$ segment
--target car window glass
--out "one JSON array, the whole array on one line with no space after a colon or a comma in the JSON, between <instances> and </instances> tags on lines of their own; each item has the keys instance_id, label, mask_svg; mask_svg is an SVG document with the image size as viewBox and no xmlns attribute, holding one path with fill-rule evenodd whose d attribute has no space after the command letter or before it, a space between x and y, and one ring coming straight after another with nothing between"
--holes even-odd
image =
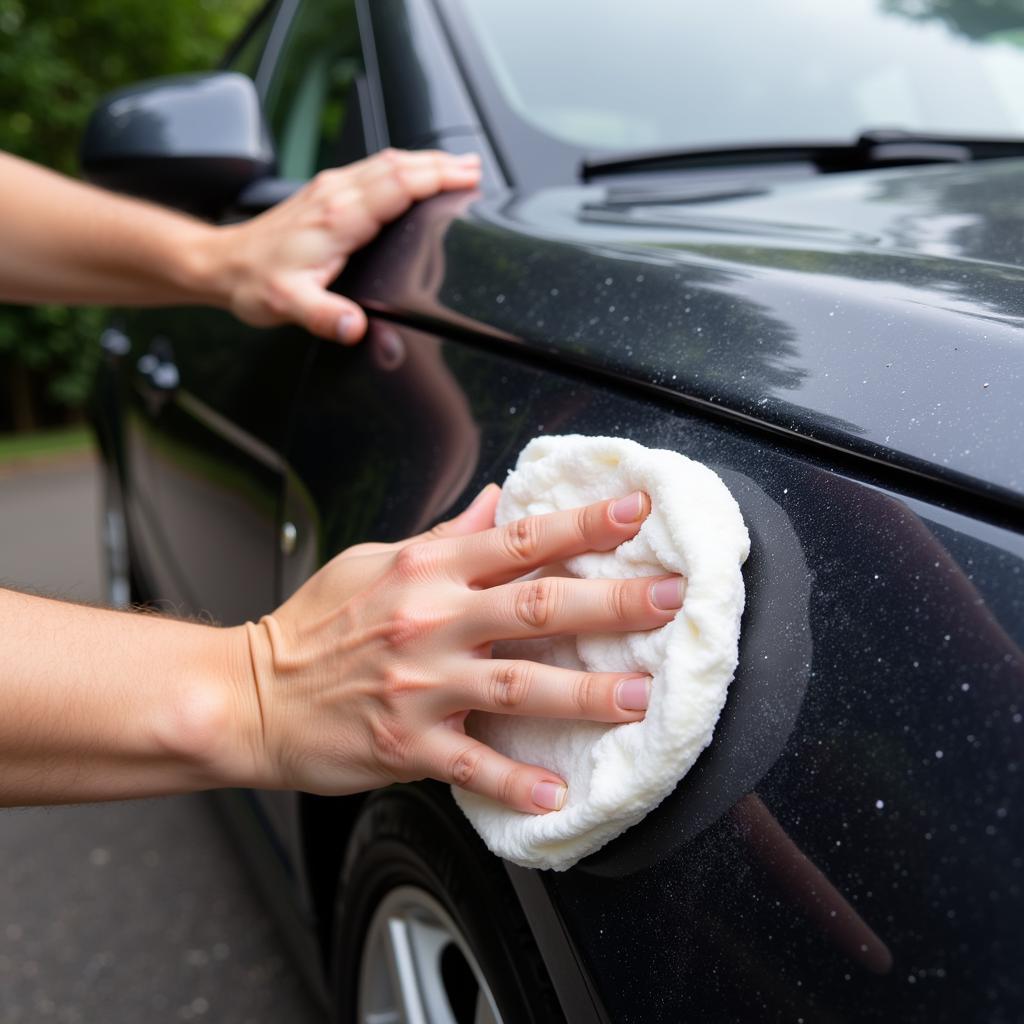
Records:
<instances>
[{"instance_id":1,"label":"car window glass","mask_svg":"<svg viewBox=\"0 0 1024 1024\"><path fill-rule=\"evenodd\" d=\"M479 68L520 119L548 136L590 152L742 145L776 140L846 140L869 128L896 128L925 133L1004 136L1024 133L1024 12L1018 2L941 0L845 0L839 3L775 0L768 5L729 0L701 4L643 0L623 4L613 0L460 0L459 7L483 52Z\"/></svg>"},{"instance_id":2,"label":"car window glass","mask_svg":"<svg viewBox=\"0 0 1024 1024\"><path fill-rule=\"evenodd\" d=\"M303 3L294 18L270 85L265 106L272 133L277 145L280 175L286 178L303 179L332 164L348 105L353 95L353 83L362 70L362 61L354 3L348 1L329 4Z\"/></svg>"}]
</instances>

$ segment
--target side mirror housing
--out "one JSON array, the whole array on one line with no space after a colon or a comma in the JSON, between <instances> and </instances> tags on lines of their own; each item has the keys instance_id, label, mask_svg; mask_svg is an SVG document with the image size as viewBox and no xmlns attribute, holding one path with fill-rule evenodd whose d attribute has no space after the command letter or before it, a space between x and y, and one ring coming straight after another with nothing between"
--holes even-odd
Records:
<instances>
[{"instance_id":1,"label":"side mirror housing","mask_svg":"<svg viewBox=\"0 0 1024 1024\"><path fill-rule=\"evenodd\" d=\"M251 183L274 174L277 160L252 80L235 72L220 72L159 78L122 89L103 98L90 118L80 148L84 176L95 184L209 217L222 213Z\"/></svg>"}]
</instances>

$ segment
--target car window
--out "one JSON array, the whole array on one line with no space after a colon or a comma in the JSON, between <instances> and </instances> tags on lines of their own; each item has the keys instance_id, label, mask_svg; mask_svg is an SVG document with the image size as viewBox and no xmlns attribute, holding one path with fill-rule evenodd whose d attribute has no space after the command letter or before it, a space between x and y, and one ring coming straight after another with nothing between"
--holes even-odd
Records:
<instances>
[{"instance_id":1,"label":"car window","mask_svg":"<svg viewBox=\"0 0 1024 1024\"><path fill-rule=\"evenodd\" d=\"M884 127L926 133L1004 136L1024 133L1024 11L1017 2L938 0L846 0L840 3L809 4L804 0L775 0L768 4L729 0L701 4L643 0L565 0L559 4L543 0L457 0L480 51L473 71L483 81L491 79L504 103L530 127L586 153L738 145L777 140L849 139L868 129Z\"/></svg>"},{"instance_id":2,"label":"car window","mask_svg":"<svg viewBox=\"0 0 1024 1024\"><path fill-rule=\"evenodd\" d=\"M353 84L363 68L355 8L351 0L329 4L306 2L300 6L292 22L268 91L265 107L272 134L277 145L280 175L285 178L304 179L333 164L347 109L354 96Z\"/></svg>"}]
</instances>

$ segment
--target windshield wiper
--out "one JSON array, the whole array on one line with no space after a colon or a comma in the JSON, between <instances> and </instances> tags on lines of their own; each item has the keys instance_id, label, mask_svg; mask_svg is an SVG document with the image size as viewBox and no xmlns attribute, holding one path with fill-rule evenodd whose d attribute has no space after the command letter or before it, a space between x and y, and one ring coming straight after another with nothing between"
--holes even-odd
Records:
<instances>
[{"instance_id":1,"label":"windshield wiper","mask_svg":"<svg viewBox=\"0 0 1024 1024\"><path fill-rule=\"evenodd\" d=\"M583 160L580 174L584 182L598 177L646 172L721 168L788 163L811 163L824 173L868 169L885 166L907 166L916 164L965 162L1024 154L1024 137L1008 138L976 138L918 133L894 129L865 130L853 143L819 141L805 142L784 142L629 153L609 157Z\"/></svg>"}]
</instances>

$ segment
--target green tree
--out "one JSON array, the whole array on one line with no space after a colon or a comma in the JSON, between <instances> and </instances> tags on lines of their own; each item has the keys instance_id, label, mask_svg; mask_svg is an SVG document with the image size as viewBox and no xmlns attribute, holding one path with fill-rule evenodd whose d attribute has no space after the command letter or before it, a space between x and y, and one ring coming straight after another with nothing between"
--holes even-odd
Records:
<instances>
[{"instance_id":1,"label":"green tree","mask_svg":"<svg viewBox=\"0 0 1024 1024\"><path fill-rule=\"evenodd\" d=\"M77 149L84 125L99 96L110 90L147 77L211 68L217 63L228 44L262 0L74 0L0 0L0 148L70 174L77 173ZM86 398L98 354L97 339L103 320L103 310L56 307L21 308L0 306L0 385L0 428L30 428L40 421L71 415Z\"/></svg>"},{"instance_id":2,"label":"green tree","mask_svg":"<svg viewBox=\"0 0 1024 1024\"><path fill-rule=\"evenodd\" d=\"M994 36L1000 36L1019 44L1024 31L1024 0L884 0L883 9L918 21L941 20L952 30L973 39L983 39Z\"/></svg>"}]
</instances>

